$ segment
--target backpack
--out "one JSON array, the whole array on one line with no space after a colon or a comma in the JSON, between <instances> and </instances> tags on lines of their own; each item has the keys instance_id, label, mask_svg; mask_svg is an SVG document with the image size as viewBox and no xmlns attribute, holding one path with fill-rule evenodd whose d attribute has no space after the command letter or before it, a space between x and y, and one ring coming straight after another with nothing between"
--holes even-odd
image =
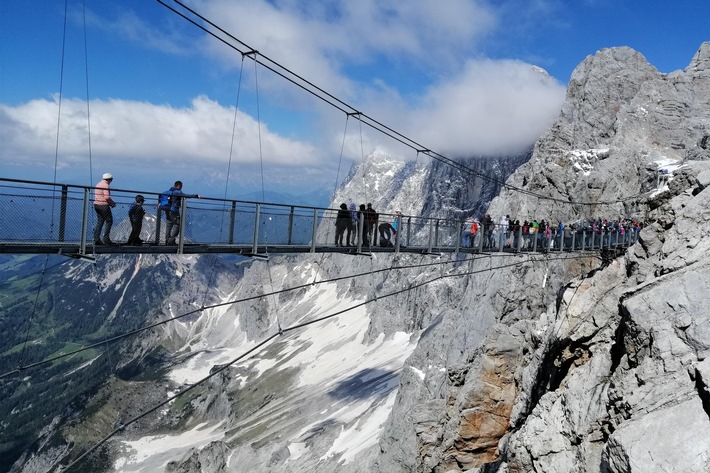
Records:
<instances>
[{"instance_id":1,"label":"backpack","mask_svg":"<svg viewBox=\"0 0 710 473\"><path fill-rule=\"evenodd\" d=\"M173 199L172 198L172 188L171 188L164 193L159 196L159 205L160 209L165 210L170 210L172 203Z\"/></svg>"}]
</instances>

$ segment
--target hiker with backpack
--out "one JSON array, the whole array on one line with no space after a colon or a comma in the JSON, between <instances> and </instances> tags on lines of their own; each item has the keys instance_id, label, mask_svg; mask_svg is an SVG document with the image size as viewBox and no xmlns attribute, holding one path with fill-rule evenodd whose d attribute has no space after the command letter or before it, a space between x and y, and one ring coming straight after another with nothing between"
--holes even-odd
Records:
<instances>
[{"instance_id":1,"label":"hiker with backpack","mask_svg":"<svg viewBox=\"0 0 710 473\"><path fill-rule=\"evenodd\" d=\"M176 238L179 231L181 202L182 198L202 198L196 194L187 194L182 191L183 183L179 180L175 182L173 187L163 193L159 197L159 208L165 212L167 221L166 228L166 245L172 245L176 244Z\"/></svg>"}]
</instances>

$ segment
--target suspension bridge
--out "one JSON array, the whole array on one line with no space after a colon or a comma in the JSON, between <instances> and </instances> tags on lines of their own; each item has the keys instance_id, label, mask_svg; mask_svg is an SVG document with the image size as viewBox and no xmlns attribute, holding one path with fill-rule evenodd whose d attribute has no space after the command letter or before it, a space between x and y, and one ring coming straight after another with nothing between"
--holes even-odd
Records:
<instances>
[{"instance_id":1,"label":"suspension bridge","mask_svg":"<svg viewBox=\"0 0 710 473\"><path fill-rule=\"evenodd\" d=\"M233 254L254 257L263 257L273 254L322 253L369 254L374 252L431 254L452 253L480 253L569 252L623 249L636 242L637 232L612 227L593 230L583 227L573 231L531 235L523 234L523 227L515 229L497 224L483 225L470 242L462 238L465 222L458 219L379 213L377 223L367 222L367 213L357 212L353 216L354 224L344 245L336 244L337 209L213 198L181 198L179 231L174 243L166 239L167 221L165 213L158 207L159 193L132 190L112 189L111 193L116 205L112 210L114 224L111 230L112 245L97 245L92 237L98 219L93 207L93 187L0 178L0 254L59 254L71 257L88 257L101 254ZM131 229L128 213L138 193L144 196L146 214L140 236L143 243L137 245L125 244ZM381 246L380 224L391 225L401 230L384 237L385 246Z\"/></svg>"}]
</instances>

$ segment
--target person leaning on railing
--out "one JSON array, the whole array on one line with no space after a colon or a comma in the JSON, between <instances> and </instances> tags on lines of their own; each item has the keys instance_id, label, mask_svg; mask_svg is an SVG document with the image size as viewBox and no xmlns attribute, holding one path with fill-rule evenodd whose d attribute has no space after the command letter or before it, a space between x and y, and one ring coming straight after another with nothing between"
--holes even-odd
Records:
<instances>
[{"instance_id":1,"label":"person leaning on railing","mask_svg":"<svg viewBox=\"0 0 710 473\"><path fill-rule=\"evenodd\" d=\"M179 231L181 200L183 198L200 198L199 194L187 194L182 191L183 183L178 180L174 184L169 190L160 195L168 198L164 200L161 198L160 208L165 212L167 221L166 230L166 245L174 245Z\"/></svg>"}]
</instances>

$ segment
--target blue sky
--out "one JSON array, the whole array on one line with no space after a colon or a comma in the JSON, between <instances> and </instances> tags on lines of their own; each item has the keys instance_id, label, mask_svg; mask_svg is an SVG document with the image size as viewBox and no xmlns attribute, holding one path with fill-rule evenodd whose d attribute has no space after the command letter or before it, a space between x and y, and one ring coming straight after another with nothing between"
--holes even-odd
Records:
<instances>
[{"instance_id":1,"label":"blue sky","mask_svg":"<svg viewBox=\"0 0 710 473\"><path fill-rule=\"evenodd\" d=\"M332 188L354 162L378 147L410 160L417 154L358 123L242 56L153 0L66 0L66 37L64 0L10 0L3 3L0 34L0 176L53 181L56 167L57 181L91 185L107 170L115 175L113 187L162 191L178 178L186 182L186 190L215 197L230 196L261 189L262 163L266 190L297 193ZM605 47L630 46L644 55L662 74L685 68L703 41L709 41L710 2L693 1L543 0L461 0L433 1L343 0L201 0L184 2L255 49L375 119L434 150L451 157L516 152L531 143L556 120L572 70L588 56Z\"/></svg>"}]
</instances>

